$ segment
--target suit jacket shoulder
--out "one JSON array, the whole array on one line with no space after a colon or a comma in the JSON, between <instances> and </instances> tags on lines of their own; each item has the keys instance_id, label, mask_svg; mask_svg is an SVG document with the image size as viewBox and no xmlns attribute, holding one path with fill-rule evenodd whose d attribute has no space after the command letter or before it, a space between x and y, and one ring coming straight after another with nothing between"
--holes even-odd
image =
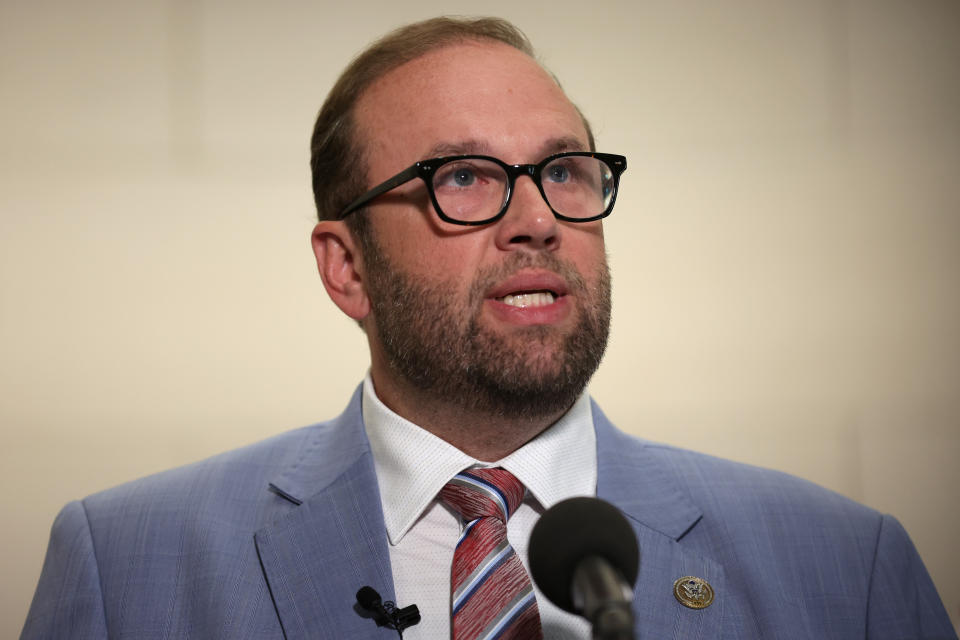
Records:
<instances>
[{"instance_id":1,"label":"suit jacket shoulder","mask_svg":"<svg viewBox=\"0 0 960 640\"><path fill-rule=\"evenodd\" d=\"M644 626L665 631L664 637L752 638L956 638L955 633L931 581L907 534L895 519L807 481L782 473L631 437L615 429L595 405L599 468L598 493L622 509L635 524L642 553L637 598L646 602L637 609ZM715 588L715 603L700 611L685 608L672 596L673 581L688 575L704 578Z\"/></svg>"},{"instance_id":2,"label":"suit jacket shoulder","mask_svg":"<svg viewBox=\"0 0 960 640\"><path fill-rule=\"evenodd\" d=\"M55 522L45 563L23 632L22 638L181 638L362 637L377 626L352 609L358 587L372 583L388 594L392 591L385 538L377 484L360 413L359 391L343 415L333 421L299 429L196 463L136 480L88 497L65 507ZM351 637L350 625L361 628Z\"/></svg>"},{"instance_id":3,"label":"suit jacket shoulder","mask_svg":"<svg viewBox=\"0 0 960 640\"><path fill-rule=\"evenodd\" d=\"M178 469L144 478L67 505L55 521L46 559L22 638L388 638L395 634L355 609L355 592L368 584L393 600L392 576L375 472L361 418L359 389L341 417L291 432ZM598 461L598 494L618 506L633 524L642 552L635 602L638 637L677 638L955 638L944 609L908 536L894 519L792 476L635 439L616 430L594 405ZM685 576L703 577L714 587L714 603L702 610L684 608L673 595L674 581Z\"/></svg>"}]
</instances>

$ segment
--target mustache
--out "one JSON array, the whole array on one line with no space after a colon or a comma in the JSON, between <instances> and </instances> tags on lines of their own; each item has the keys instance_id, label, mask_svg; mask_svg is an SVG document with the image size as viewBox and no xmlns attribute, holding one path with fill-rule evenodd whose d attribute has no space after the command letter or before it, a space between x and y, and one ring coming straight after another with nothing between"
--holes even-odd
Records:
<instances>
[{"instance_id":1,"label":"mustache","mask_svg":"<svg viewBox=\"0 0 960 640\"><path fill-rule=\"evenodd\" d=\"M555 273L565 280L569 292L583 291L587 288L583 277L571 262L561 259L550 253L538 252L534 253L521 251L510 254L504 261L499 264L481 268L475 275L470 292L470 300L476 300L478 305L484 293L499 282L509 277L521 269L542 269Z\"/></svg>"}]
</instances>

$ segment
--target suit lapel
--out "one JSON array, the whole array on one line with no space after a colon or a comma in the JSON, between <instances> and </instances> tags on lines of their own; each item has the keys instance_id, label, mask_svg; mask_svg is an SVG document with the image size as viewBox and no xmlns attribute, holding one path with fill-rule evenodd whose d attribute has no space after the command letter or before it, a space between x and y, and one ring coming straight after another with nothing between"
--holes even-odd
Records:
<instances>
[{"instance_id":1,"label":"suit lapel","mask_svg":"<svg viewBox=\"0 0 960 640\"><path fill-rule=\"evenodd\" d=\"M380 627L356 606L356 591L367 584L380 592L384 600L394 600L388 547L374 466L360 416L359 395L355 395L346 412L327 427L320 428L310 446L306 447L298 462L270 486L277 499L290 502L291 510L281 519L255 533L255 540L262 567L287 640L304 639L385 638L396 632Z\"/></svg>"},{"instance_id":2,"label":"suit lapel","mask_svg":"<svg viewBox=\"0 0 960 640\"><path fill-rule=\"evenodd\" d=\"M287 640L391 637L395 632L379 626L356 607L355 591L367 584L378 590L385 600L394 600L392 573L374 465L360 415L359 389L344 414L325 428L319 428L311 445L305 448L298 462L271 485L271 490L291 507L287 514L254 535L259 557ZM635 613L641 636L690 640L720 637L725 626L736 626L738 607L727 592L723 566L682 542L699 525L703 512L673 483L674 476L651 454L647 445L616 430L594 403L593 414L597 437L598 468L598 496L619 507L634 527L640 547L640 570L635 592ZM706 579L716 592L713 604L699 611L682 606L673 595L674 582L685 575Z\"/></svg>"},{"instance_id":3,"label":"suit lapel","mask_svg":"<svg viewBox=\"0 0 960 640\"><path fill-rule=\"evenodd\" d=\"M680 541L700 523L702 512L672 481L673 477L649 452L647 445L616 430L594 403L593 412L597 438L598 460L598 496L620 508L631 523L637 535L640 551L640 567L634 598L634 608L641 637L674 638L688 640L721 637L727 596L725 571L717 562L689 548ZM700 610L686 608L673 595L674 581L687 575L705 579L714 589L715 597L712 605Z\"/></svg>"}]
</instances>

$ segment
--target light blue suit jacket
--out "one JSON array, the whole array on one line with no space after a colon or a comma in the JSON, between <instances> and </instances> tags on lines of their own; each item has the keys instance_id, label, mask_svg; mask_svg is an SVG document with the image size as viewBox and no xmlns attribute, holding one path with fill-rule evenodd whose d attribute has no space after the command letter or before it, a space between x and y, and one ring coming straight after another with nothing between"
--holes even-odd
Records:
<instances>
[{"instance_id":1,"label":"light blue suit jacket","mask_svg":"<svg viewBox=\"0 0 960 640\"><path fill-rule=\"evenodd\" d=\"M341 416L331 422L304 428L189 466L141 479L67 505L54 522L47 558L21 638L55 638L331 639L388 639L396 635L355 610L356 589L368 584L395 601L385 530L373 461L362 423L359 391ZM635 599L638 639L720 639L747 638L806 639L860 638L887 639L956 638L933 584L902 527L895 520L794 477L635 439L617 431L594 405L599 467L598 495L622 509L637 533L642 557ZM690 575L705 578L715 589L715 602L702 611L682 607L671 594L675 579Z\"/></svg>"}]
</instances>

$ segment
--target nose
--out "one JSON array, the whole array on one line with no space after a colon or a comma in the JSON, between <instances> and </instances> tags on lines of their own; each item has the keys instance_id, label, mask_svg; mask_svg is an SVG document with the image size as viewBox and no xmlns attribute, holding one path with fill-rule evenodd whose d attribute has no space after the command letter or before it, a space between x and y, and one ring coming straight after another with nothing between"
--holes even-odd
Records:
<instances>
[{"instance_id":1,"label":"nose","mask_svg":"<svg viewBox=\"0 0 960 640\"><path fill-rule=\"evenodd\" d=\"M559 224L533 180L526 176L519 176L515 183L508 209L497 225L496 241L498 248L505 251L520 250L556 250L560 245Z\"/></svg>"}]
</instances>

